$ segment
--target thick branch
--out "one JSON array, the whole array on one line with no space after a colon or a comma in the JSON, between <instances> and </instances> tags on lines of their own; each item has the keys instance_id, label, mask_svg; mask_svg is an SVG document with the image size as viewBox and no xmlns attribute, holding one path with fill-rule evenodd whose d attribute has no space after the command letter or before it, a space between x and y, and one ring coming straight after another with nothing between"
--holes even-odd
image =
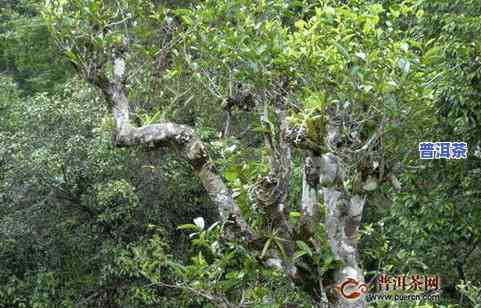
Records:
<instances>
[{"instance_id":1,"label":"thick branch","mask_svg":"<svg viewBox=\"0 0 481 308\"><path fill-rule=\"evenodd\" d=\"M289 180L291 172L291 149L290 145L285 138L285 132L287 128L287 111L285 105L283 104L284 98L278 98L275 104L275 108L278 119L276 127L270 121L268 117L268 109L267 102L265 102L263 120L266 131L264 135L268 152L268 158L270 170L270 174L259 179L256 184L256 191L257 205L264 209L273 226L279 229L283 237L287 239L291 238L292 234L292 227L289 225L287 217L287 201L289 186Z\"/></svg>"},{"instance_id":2,"label":"thick branch","mask_svg":"<svg viewBox=\"0 0 481 308\"><path fill-rule=\"evenodd\" d=\"M311 151L306 151L304 155L303 172L302 198L301 211L301 232L300 236L304 239L310 238L316 231L320 222L320 210L319 189L320 167L320 157Z\"/></svg>"},{"instance_id":3,"label":"thick branch","mask_svg":"<svg viewBox=\"0 0 481 308\"><path fill-rule=\"evenodd\" d=\"M169 147L178 150L184 158L190 162L195 173L200 179L211 199L217 207L221 220L225 222L232 218L236 226L240 228L244 235L252 239L254 235L246 222L242 219L240 209L233 199L230 191L225 185L222 179L214 170L209 159L206 146L190 127L169 122L138 127L131 126L129 120L130 112L127 91L124 85L125 71L125 64L122 53L116 51L113 56L113 78L111 82L105 76L97 74L88 80L101 89L109 104L116 124L113 134L113 144L118 147L126 147L138 145L147 145L153 147Z\"/></svg>"}]
</instances>

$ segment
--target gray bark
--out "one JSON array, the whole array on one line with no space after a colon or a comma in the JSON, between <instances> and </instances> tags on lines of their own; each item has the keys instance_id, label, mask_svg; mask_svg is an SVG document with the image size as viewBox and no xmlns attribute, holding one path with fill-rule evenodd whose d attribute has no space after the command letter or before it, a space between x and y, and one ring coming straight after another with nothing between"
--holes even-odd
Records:
<instances>
[{"instance_id":1,"label":"gray bark","mask_svg":"<svg viewBox=\"0 0 481 308\"><path fill-rule=\"evenodd\" d=\"M287 127L287 112L286 107L282 102L276 102L275 110L278 117L278 130L274 131L274 127L266 127L265 142L268 152L268 158L270 170L270 175L259 178L256 184L256 191L257 205L265 210L273 226L279 229L282 235L287 239L291 237L292 233L292 229L288 222L288 216L286 204L289 190L289 180L291 173L291 147L285 138L285 134ZM267 103L266 102L264 117L268 119L267 110Z\"/></svg>"},{"instance_id":2,"label":"gray bark","mask_svg":"<svg viewBox=\"0 0 481 308\"><path fill-rule=\"evenodd\" d=\"M345 171L342 163L339 157L333 151L323 155L321 159L320 168L321 172L320 181L324 203L327 209L325 225L328 236L328 240L332 251L337 259L342 261L342 266L336 271L333 284L328 286L330 297L331 307L350 308L366 307L366 303L362 296L356 300L350 299L345 299L335 287L338 287L349 278L353 278L360 283L364 283L364 277L363 272L359 265L359 259L357 246L358 242L358 232L366 197L358 194L352 194L346 190L343 183ZM335 149L338 138L338 127L329 124L327 140L328 148Z\"/></svg>"},{"instance_id":3,"label":"gray bark","mask_svg":"<svg viewBox=\"0 0 481 308\"><path fill-rule=\"evenodd\" d=\"M302 188L301 217L301 234L302 238L307 239L317 232L320 221L320 208L319 190L320 168L320 157L312 151L306 150L304 156L304 160L302 168L303 179Z\"/></svg>"},{"instance_id":4,"label":"gray bark","mask_svg":"<svg viewBox=\"0 0 481 308\"><path fill-rule=\"evenodd\" d=\"M268 119L268 111L267 100L264 101L264 119L263 123L266 131L264 135L266 147L268 152L268 158L270 170L270 174L259 178L256 184L256 200L257 206L264 209L271 225L272 230L277 230L279 236L284 239L283 245L283 249L285 253L280 256L274 254L268 262L275 264L282 264L282 267L286 272L290 279L297 284L302 283L302 276L293 262L293 257L295 253L295 243L293 239L293 230L288 221L287 201L289 190L289 183L291 172L291 146L286 137L286 132L288 128L288 112L284 97L278 96L274 103L274 107L277 117L277 125L273 126Z\"/></svg>"}]
</instances>

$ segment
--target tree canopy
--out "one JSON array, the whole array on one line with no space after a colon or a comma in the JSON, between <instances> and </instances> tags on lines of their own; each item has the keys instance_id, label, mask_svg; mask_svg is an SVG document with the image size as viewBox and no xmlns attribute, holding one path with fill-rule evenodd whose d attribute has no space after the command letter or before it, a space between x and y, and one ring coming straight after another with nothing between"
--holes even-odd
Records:
<instances>
[{"instance_id":1,"label":"tree canopy","mask_svg":"<svg viewBox=\"0 0 481 308\"><path fill-rule=\"evenodd\" d=\"M4 0L0 6L0 301L0 307L478 307L481 301L480 228L481 120L481 2L474 0L433 1L395 0L303 0L299 1L259 0L148 1L134 0ZM414 280L414 276L426 279L424 289L400 287L402 279ZM423 160L422 148L439 142L436 157ZM403 295L420 295L409 301L398 300ZM396 289L380 293L387 284ZM449 141L453 149L443 148Z\"/></svg>"}]
</instances>

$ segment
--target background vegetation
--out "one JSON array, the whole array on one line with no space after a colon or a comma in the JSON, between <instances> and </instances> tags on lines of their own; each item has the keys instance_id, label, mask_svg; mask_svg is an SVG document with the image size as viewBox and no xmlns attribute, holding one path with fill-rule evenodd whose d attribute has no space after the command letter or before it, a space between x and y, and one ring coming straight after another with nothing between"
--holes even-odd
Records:
<instances>
[{"instance_id":1,"label":"background vegetation","mask_svg":"<svg viewBox=\"0 0 481 308\"><path fill-rule=\"evenodd\" d=\"M263 140L266 129L274 134L278 115L273 107L244 104L230 109L227 98L249 94L274 98L281 89L272 85L284 77L292 81L289 98L290 123L303 127L317 126L327 109L340 102L349 104L344 114L362 125L355 140L366 140L382 126L382 141L355 159L375 165L376 188L368 190L360 230L359 258L367 280L380 273L424 273L441 276L442 296L436 307L478 307L481 300L481 225L481 157L481 3L475 0L429 1L392 0L208 1L69 0L65 1L2 0L0 12L0 307L236 307L249 304L253 307L315 307L316 299L305 289L290 282L285 272L260 262L278 239L275 233L267 234L259 250L254 250L238 238L227 238L215 207L198 178L193 176L191 165L170 149L148 147L114 148L111 135L114 125L103 96L78 69L107 62L111 50L129 38L128 87L133 121L137 126L168 121L190 125L208 146L212 163L232 190L250 226L260 229L269 222L263 209L255 205L255 180L269 173L269 149ZM296 258L318 269L313 275L328 278L337 265L327 241L323 222L316 229L317 245L299 241ZM468 160L419 160L418 143L425 141L465 141L469 147ZM290 224L298 223L301 204L303 152L293 148L287 205ZM345 187L355 190L358 169L347 169ZM325 132L317 131L306 137L320 148ZM398 307L399 303L378 302L375 307ZM425 303L411 303L406 306L432 307ZM326 207L322 202L318 205L324 219Z\"/></svg>"}]
</instances>

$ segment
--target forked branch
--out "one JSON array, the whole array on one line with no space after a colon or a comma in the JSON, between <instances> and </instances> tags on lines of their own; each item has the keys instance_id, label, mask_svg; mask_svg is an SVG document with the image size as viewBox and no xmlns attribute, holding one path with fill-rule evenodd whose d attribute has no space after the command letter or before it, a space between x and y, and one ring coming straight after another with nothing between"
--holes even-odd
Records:
<instances>
[{"instance_id":1,"label":"forked branch","mask_svg":"<svg viewBox=\"0 0 481 308\"><path fill-rule=\"evenodd\" d=\"M222 179L214 170L209 158L206 146L195 133L191 127L170 122L135 127L130 124L130 116L128 94L125 85L125 48L113 52L112 71L112 76L111 80L98 70L86 72L87 80L100 89L104 95L111 110L116 125L113 132L113 144L117 147L128 147L138 145L146 145L154 148L167 147L177 150L181 156L189 161L195 174L199 177L204 187L217 208L220 217L223 222L232 221L236 227L240 229L243 235L252 240L256 237L251 229L242 217L240 209L234 200L229 189L225 185Z\"/></svg>"}]
</instances>

